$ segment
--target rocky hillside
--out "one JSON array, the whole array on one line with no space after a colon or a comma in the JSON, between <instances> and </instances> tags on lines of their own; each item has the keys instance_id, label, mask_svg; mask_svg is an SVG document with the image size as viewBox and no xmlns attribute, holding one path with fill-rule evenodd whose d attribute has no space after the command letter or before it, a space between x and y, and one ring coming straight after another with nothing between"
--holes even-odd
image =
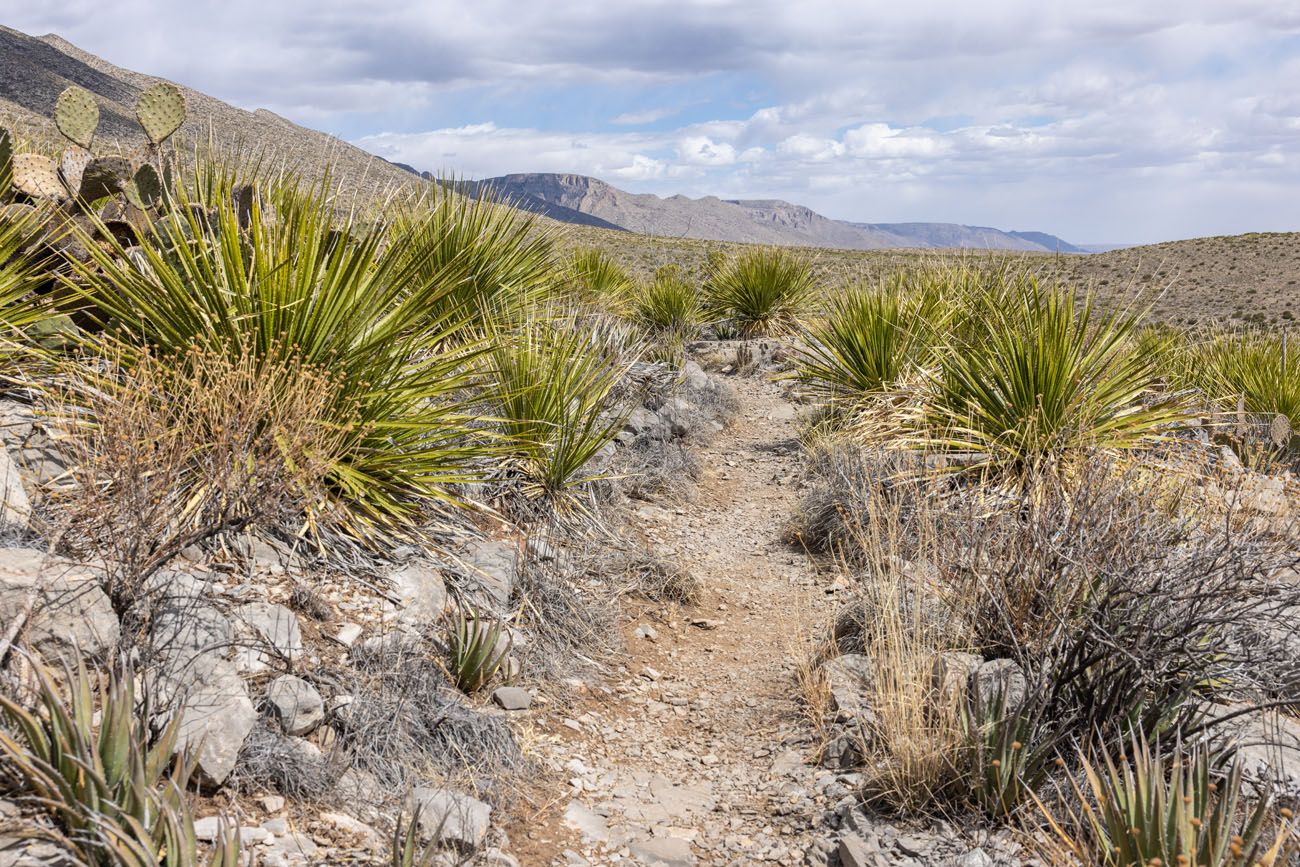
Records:
<instances>
[{"instance_id":1,"label":"rocky hillside","mask_svg":"<svg viewBox=\"0 0 1300 867\"><path fill-rule=\"evenodd\" d=\"M118 67L52 34L37 38L0 25L0 123L33 140L58 139L50 119L60 91L75 84L93 93L101 107L100 145L113 138L127 148L137 143L140 135L132 108L141 90L158 79ZM397 186L418 183L409 172L330 135L297 125L267 110L245 111L177 82L187 99L187 120L178 135L182 147L207 138L210 132L217 145L243 155L262 154L275 163L294 167L310 180L320 178L327 164L344 189L351 188L366 194L377 194Z\"/></svg>"},{"instance_id":2,"label":"rocky hillside","mask_svg":"<svg viewBox=\"0 0 1300 867\"><path fill-rule=\"evenodd\" d=\"M582 175L536 173L507 175L478 182L479 189L487 189L525 209L543 213L565 222L579 222L547 209L559 208L593 217L638 234L665 237L861 250L900 248L954 248L1074 253L1087 251L1042 232L1006 232L991 228L939 223L854 223L829 219L808 208L780 200L723 200L713 196L694 199L679 195L663 198L655 195L628 193L600 180Z\"/></svg>"}]
</instances>

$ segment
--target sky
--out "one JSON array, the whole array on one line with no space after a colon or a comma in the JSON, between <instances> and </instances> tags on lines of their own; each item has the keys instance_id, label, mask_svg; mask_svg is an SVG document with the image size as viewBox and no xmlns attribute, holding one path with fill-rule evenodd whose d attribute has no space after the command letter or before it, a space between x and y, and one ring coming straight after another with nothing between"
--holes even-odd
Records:
<instances>
[{"instance_id":1,"label":"sky","mask_svg":"<svg viewBox=\"0 0 1300 867\"><path fill-rule=\"evenodd\" d=\"M785 0L442 2L438 0L238 0L178 2L63 0L57 3L0 0L0 23L37 35L53 32L118 65L172 79L247 109L264 108L420 169L476 178L515 172L569 172L592 175L632 192L787 199L839 219L869 222L937 221L1051 232L1076 243L1141 243L1205 235L1300 229L1300 0L1089 0L1085 2L998 0Z\"/></svg>"}]
</instances>

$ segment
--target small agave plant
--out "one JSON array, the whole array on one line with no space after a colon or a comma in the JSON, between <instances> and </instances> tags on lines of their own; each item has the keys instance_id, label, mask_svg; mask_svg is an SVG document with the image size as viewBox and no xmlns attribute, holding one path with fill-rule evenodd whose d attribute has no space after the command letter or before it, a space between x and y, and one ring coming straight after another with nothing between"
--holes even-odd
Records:
<instances>
[{"instance_id":1,"label":"small agave plant","mask_svg":"<svg viewBox=\"0 0 1300 867\"><path fill-rule=\"evenodd\" d=\"M515 674L510 658L513 643L503 621L482 617L471 609L460 607L453 614L448 640L451 673L459 689L466 694L477 692L499 673L503 674L506 680L512 680Z\"/></svg>"}]
</instances>

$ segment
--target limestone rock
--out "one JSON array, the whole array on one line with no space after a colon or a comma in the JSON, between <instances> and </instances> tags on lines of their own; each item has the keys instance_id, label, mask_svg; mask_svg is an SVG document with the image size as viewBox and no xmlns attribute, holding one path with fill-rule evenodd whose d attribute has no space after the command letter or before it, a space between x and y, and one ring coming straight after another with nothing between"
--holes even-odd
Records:
<instances>
[{"instance_id":1,"label":"limestone rock","mask_svg":"<svg viewBox=\"0 0 1300 867\"><path fill-rule=\"evenodd\" d=\"M494 611L505 611L513 591L516 574L517 551L512 543L501 540L481 540L471 545L462 559L469 572L469 580L477 586L471 595L472 601L476 606Z\"/></svg>"},{"instance_id":2,"label":"limestone rock","mask_svg":"<svg viewBox=\"0 0 1300 867\"><path fill-rule=\"evenodd\" d=\"M995 700L999 693L1003 695L1007 712L1017 710L1025 703L1028 692L1028 683L1023 672L1017 663L1009 659L997 659L982 663L978 669L970 675L970 688L974 696L987 705Z\"/></svg>"},{"instance_id":3,"label":"limestone rock","mask_svg":"<svg viewBox=\"0 0 1300 867\"><path fill-rule=\"evenodd\" d=\"M320 694L312 684L301 678L291 675L283 675L273 680L267 688L266 699L271 710L279 720L286 734L293 736L300 736L310 733L324 721L325 715L324 703Z\"/></svg>"},{"instance_id":4,"label":"limestone rock","mask_svg":"<svg viewBox=\"0 0 1300 867\"><path fill-rule=\"evenodd\" d=\"M261 602L254 602L240 606L235 612L235 622L240 646L237 651L235 660L237 668L244 673L252 674L266 671L276 664L289 665L302 654L303 648L300 624L297 615L285 606Z\"/></svg>"},{"instance_id":5,"label":"limestone rock","mask_svg":"<svg viewBox=\"0 0 1300 867\"><path fill-rule=\"evenodd\" d=\"M0 529L12 529L24 530L28 528L31 515L31 505L20 474L7 449L0 446Z\"/></svg>"},{"instance_id":6,"label":"limestone rock","mask_svg":"<svg viewBox=\"0 0 1300 867\"><path fill-rule=\"evenodd\" d=\"M431 626L444 612L448 603L448 595L444 579L438 568L426 561L412 561L389 575L393 593L400 601L401 609L397 615L398 624L414 629L421 629Z\"/></svg>"},{"instance_id":7,"label":"limestone rock","mask_svg":"<svg viewBox=\"0 0 1300 867\"><path fill-rule=\"evenodd\" d=\"M526 710L531 706L532 696L525 688L504 686L496 689L493 693L493 700L501 707L506 710Z\"/></svg>"},{"instance_id":8,"label":"limestone rock","mask_svg":"<svg viewBox=\"0 0 1300 867\"><path fill-rule=\"evenodd\" d=\"M492 808L487 804L467 795L450 790L419 787L413 791L411 801L421 809L419 821L422 836L426 841L437 837L440 841L472 849L480 846L485 838L489 829Z\"/></svg>"},{"instance_id":9,"label":"limestone rock","mask_svg":"<svg viewBox=\"0 0 1300 867\"><path fill-rule=\"evenodd\" d=\"M844 722L863 717L869 712L868 695L875 681L875 672L873 662L865 654L849 653L835 657L824 664L823 669L829 683L832 705L839 721Z\"/></svg>"},{"instance_id":10,"label":"limestone rock","mask_svg":"<svg viewBox=\"0 0 1300 867\"><path fill-rule=\"evenodd\" d=\"M29 600L33 600L27 635L35 649L46 657L71 656L75 650L92 657L101 656L118 642L120 635L118 618L95 576L87 570L71 561L29 548L0 548L0 623L11 623Z\"/></svg>"},{"instance_id":11,"label":"limestone rock","mask_svg":"<svg viewBox=\"0 0 1300 867\"><path fill-rule=\"evenodd\" d=\"M983 664L984 660L977 654L955 651L948 651L937 655L934 660L932 671L932 687L940 698L951 705L967 697L970 680Z\"/></svg>"}]
</instances>

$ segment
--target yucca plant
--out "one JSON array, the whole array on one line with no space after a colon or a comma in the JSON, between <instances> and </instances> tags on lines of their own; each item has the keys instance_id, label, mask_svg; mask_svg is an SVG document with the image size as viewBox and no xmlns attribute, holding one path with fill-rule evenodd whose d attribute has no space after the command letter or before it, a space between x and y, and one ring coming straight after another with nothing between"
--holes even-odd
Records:
<instances>
[{"instance_id":1,"label":"yucca plant","mask_svg":"<svg viewBox=\"0 0 1300 867\"><path fill-rule=\"evenodd\" d=\"M36 208L10 210L0 207L0 329L13 332L38 326L53 314L33 295L37 282L45 278L33 259L40 253L29 249L34 237L40 233L46 222L46 215Z\"/></svg>"},{"instance_id":2,"label":"yucca plant","mask_svg":"<svg viewBox=\"0 0 1300 867\"><path fill-rule=\"evenodd\" d=\"M624 269L605 252L592 248L579 248L570 255L563 269L567 292L573 302L582 305L590 305L616 313L625 311L635 283Z\"/></svg>"},{"instance_id":3,"label":"yucca plant","mask_svg":"<svg viewBox=\"0 0 1300 867\"><path fill-rule=\"evenodd\" d=\"M392 257L416 287L436 287L437 291L424 297L429 322L459 323L464 337L479 336L489 329L491 316L522 310L547 299L562 283L563 276L557 264L553 248L553 233L540 224L535 216L508 207L485 196L470 197L453 181L435 185L429 198L398 209L389 232Z\"/></svg>"},{"instance_id":4,"label":"yucca plant","mask_svg":"<svg viewBox=\"0 0 1300 867\"><path fill-rule=\"evenodd\" d=\"M476 692L489 682L505 667L513 645L504 623L499 620L482 617L470 608L458 607L452 615L448 639L450 671L459 689L468 695ZM508 678L512 672L504 671Z\"/></svg>"},{"instance_id":5,"label":"yucca plant","mask_svg":"<svg viewBox=\"0 0 1300 867\"><path fill-rule=\"evenodd\" d=\"M933 362L936 345L945 332L953 309L935 288L913 289L896 280L875 287L855 284L830 297L823 319L803 331L804 345L798 352L797 378L824 400L855 402L887 390Z\"/></svg>"},{"instance_id":6,"label":"yucca plant","mask_svg":"<svg viewBox=\"0 0 1300 867\"><path fill-rule=\"evenodd\" d=\"M677 267L669 266L657 270L653 280L636 288L630 297L628 305L628 318L647 335L652 357L672 363L680 363L684 345L687 341L698 337L705 318L699 290Z\"/></svg>"},{"instance_id":7,"label":"yucca plant","mask_svg":"<svg viewBox=\"0 0 1300 867\"><path fill-rule=\"evenodd\" d=\"M1289 810L1279 808L1270 793L1251 802L1243 791L1241 764L1235 761L1224 766L1206 745L1188 746L1179 743L1167 756L1156 746L1135 735L1125 757L1103 751L1100 761L1080 755L1085 785L1071 780L1075 804L1058 816L1040 800L1038 804L1057 845L1081 864L1125 867L1154 864L1217 867L1286 864L1300 852L1300 839Z\"/></svg>"},{"instance_id":8,"label":"yucca plant","mask_svg":"<svg viewBox=\"0 0 1300 867\"><path fill-rule=\"evenodd\" d=\"M985 454L993 464L1025 466L1086 449L1129 449L1148 444L1164 435L1183 415L1180 407L1155 393L1156 360L1135 353L1132 341L1140 322L1137 316L1122 312L1098 313L1090 298L1079 301L1071 290L1057 286L1040 288L1035 280L1026 278L982 303L981 321L944 349L939 371L933 376L918 442L923 445Z\"/></svg>"},{"instance_id":9,"label":"yucca plant","mask_svg":"<svg viewBox=\"0 0 1300 867\"><path fill-rule=\"evenodd\" d=\"M1228 415L1227 423L1233 427L1254 422L1251 426L1268 429L1267 439L1276 451L1293 455L1300 452L1300 347L1291 346L1288 335L1262 332L1220 334L1189 350L1191 376Z\"/></svg>"},{"instance_id":10,"label":"yucca plant","mask_svg":"<svg viewBox=\"0 0 1300 867\"><path fill-rule=\"evenodd\" d=\"M167 218L150 228L149 241L128 254L117 241L91 246L92 255L71 285L119 340L148 348L158 358L181 357L195 348L266 359L269 371L287 363L319 371L332 387L323 421L342 433L342 446L327 473L328 501L306 518L311 527L319 515L332 514L344 530L362 538L408 535L423 527L430 505L458 504L451 486L475 476L486 447L474 434L472 412L465 399L474 380L470 365L480 348L467 332L469 303L457 299L477 264L494 264L501 253L529 257L517 247L528 242L513 224L485 217L480 205L457 198L396 228L339 219L322 189L304 190L289 181L240 197L231 176L209 170L196 195L178 191ZM493 275L489 286L529 289ZM533 271L510 278L528 284Z\"/></svg>"},{"instance_id":11,"label":"yucca plant","mask_svg":"<svg viewBox=\"0 0 1300 867\"><path fill-rule=\"evenodd\" d=\"M629 407L615 404L614 391L629 366L615 336L559 316L555 318L536 317L517 322L507 330L503 325L483 359L484 416L492 419L511 475L520 482L525 501L550 505L562 513L582 504L573 494L583 484L604 476L588 467L592 460L621 429Z\"/></svg>"},{"instance_id":12,"label":"yucca plant","mask_svg":"<svg viewBox=\"0 0 1300 867\"><path fill-rule=\"evenodd\" d=\"M40 711L31 711L0 693L0 767L17 790L47 811L63 835L65 843L87 864L99 867L197 867L201 862L185 791L196 765L192 757L177 748L181 719L180 713L164 720L158 737L151 736L148 704L137 705L132 673L124 668L92 677L82 664L64 667L65 694L47 668L32 662ZM237 864L239 848L238 834L226 834L207 863L217 867Z\"/></svg>"},{"instance_id":13,"label":"yucca plant","mask_svg":"<svg viewBox=\"0 0 1300 867\"><path fill-rule=\"evenodd\" d=\"M794 331L805 314L816 290L811 260L795 252L779 248L763 248L745 252L711 269L705 288L706 307L713 318L732 322L743 336L776 336Z\"/></svg>"}]
</instances>

